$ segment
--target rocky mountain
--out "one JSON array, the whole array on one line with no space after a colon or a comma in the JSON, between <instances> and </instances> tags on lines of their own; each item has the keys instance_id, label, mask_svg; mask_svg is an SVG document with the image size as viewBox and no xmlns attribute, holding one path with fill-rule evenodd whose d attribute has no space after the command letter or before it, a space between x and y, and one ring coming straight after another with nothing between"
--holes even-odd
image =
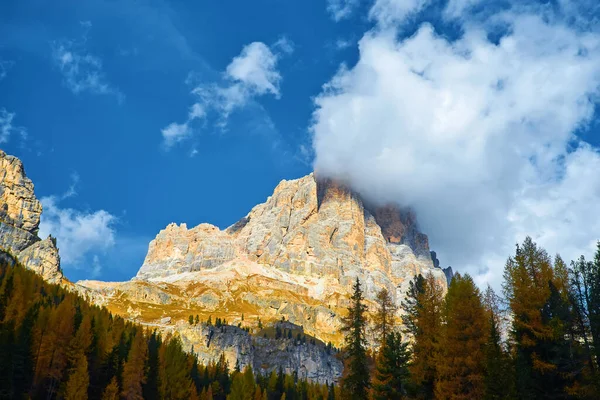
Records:
<instances>
[{"instance_id":1,"label":"rocky mountain","mask_svg":"<svg viewBox=\"0 0 600 400\"><path fill-rule=\"evenodd\" d=\"M8 155L0 149L0 248L7 251L16 257L25 266L35 271L48 281L54 283L59 283L64 279L60 266L60 259L55 239L51 237L41 240L38 236L38 230L42 208L41 204L34 194L34 186L31 180L26 177L22 162L18 158Z\"/></svg>"},{"instance_id":2,"label":"rocky mountain","mask_svg":"<svg viewBox=\"0 0 600 400\"><path fill-rule=\"evenodd\" d=\"M224 230L209 224L202 224L190 229L184 224L170 224L151 242L144 262L134 279L126 282L81 281L73 284L62 278L56 244L52 239L41 241L37 236L41 206L33 194L33 184L25 177L21 161L2 153L0 246L16 254L19 260L51 281L60 281L98 305L106 306L112 312L166 333L179 335L187 349L196 353L205 363L225 354L230 364L252 364L255 369L266 372L281 367L287 372L319 381L336 381L341 374L341 362L325 344L342 345L341 322L349 303L352 285L357 277L361 280L369 307L373 307L376 294L382 288L387 288L396 303L400 305L413 275L431 273L442 287L447 288L446 275L430 250L427 236L419 231L414 213L394 206L379 207L365 204L358 195L342 184L310 175L294 180L282 181L264 203L257 205L241 220ZM281 324L290 324L288 331L293 337L274 338L271 331ZM228 321L217 328L208 321Z\"/></svg>"}]
</instances>

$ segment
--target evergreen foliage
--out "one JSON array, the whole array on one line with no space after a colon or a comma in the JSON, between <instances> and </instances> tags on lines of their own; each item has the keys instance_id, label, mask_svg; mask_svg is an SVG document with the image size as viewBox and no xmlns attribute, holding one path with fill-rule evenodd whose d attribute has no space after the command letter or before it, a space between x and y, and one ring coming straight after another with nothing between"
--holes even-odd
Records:
<instances>
[{"instance_id":1,"label":"evergreen foliage","mask_svg":"<svg viewBox=\"0 0 600 400\"><path fill-rule=\"evenodd\" d=\"M351 305L348 311L348 315L344 320L344 325L342 329L345 333L346 351L344 375L342 381L342 389L344 394L344 398L360 400L366 399L370 384L365 332L367 323L365 314L367 310L364 299L359 279L357 278L353 288L353 294L351 298Z\"/></svg>"}]
</instances>

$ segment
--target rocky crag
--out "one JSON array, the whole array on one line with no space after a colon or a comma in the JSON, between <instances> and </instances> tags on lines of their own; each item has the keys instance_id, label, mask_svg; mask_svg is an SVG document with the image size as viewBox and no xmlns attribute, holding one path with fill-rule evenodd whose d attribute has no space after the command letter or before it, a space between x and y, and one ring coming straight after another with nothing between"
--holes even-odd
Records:
<instances>
[{"instance_id":1,"label":"rocky crag","mask_svg":"<svg viewBox=\"0 0 600 400\"><path fill-rule=\"evenodd\" d=\"M0 149L0 249L4 250L15 256L22 265L33 270L49 282L59 283L64 279L60 266L60 259L55 238L49 237L43 240L38 237L38 231L42 209L42 205L34 194L34 186L31 180L26 177L22 162L18 158L7 155Z\"/></svg>"},{"instance_id":2,"label":"rocky crag","mask_svg":"<svg viewBox=\"0 0 600 400\"><path fill-rule=\"evenodd\" d=\"M134 278L126 282L81 281L73 284L60 277L63 283L95 303L106 307L114 313L169 334L179 335L187 350L195 352L202 361L217 360L223 353L230 364L253 365L254 369L267 373L278 368L321 382L337 380L341 374L341 362L325 343L342 345L341 322L349 304L353 282L358 278L363 286L368 305L373 309L376 293L386 287L398 305L404 297L410 281L416 274L432 274L441 287L447 288L447 277L429 248L428 237L419 231L414 213L394 206L376 207L365 204L358 195L343 185L329 180L318 180L311 174L302 178L281 182L265 202L256 206L238 222L224 230L209 224L201 224L189 230L185 224L170 224L151 242L144 263ZM47 261L57 243L36 238L41 207L33 195L33 185L25 176L20 161L2 153L2 209L0 231L0 248L6 248L47 279L56 281L60 272L58 256L56 274L52 273ZM275 338L264 330L273 329L283 321L296 327L293 338ZM217 329L206 322L217 318L228 322ZM299 342L295 337L298 333L310 341ZM188 323L190 315L200 322Z\"/></svg>"}]
</instances>

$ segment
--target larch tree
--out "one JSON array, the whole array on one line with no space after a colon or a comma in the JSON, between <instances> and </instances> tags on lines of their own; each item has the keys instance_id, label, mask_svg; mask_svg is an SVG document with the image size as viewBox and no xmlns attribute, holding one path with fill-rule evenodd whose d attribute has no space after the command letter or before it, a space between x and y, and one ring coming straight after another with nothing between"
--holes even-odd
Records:
<instances>
[{"instance_id":1,"label":"larch tree","mask_svg":"<svg viewBox=\"0 0 600 400\"><path fill-rule=\"evenodd\" d=\"M515 256L508 259L504 273L504 292L513 315L512 334L515 345L516 390L518 397L523 399L558 398L566 396L567 372L573 365L569 353L570 346L576 344L565 341L566 326L569 322L569 313L564 294L560 293L551 260L545 250L537 246L530 237L527 237L521 246L517 245Z\"/></svg>"},{"instance_id":2,"label":"larch tree","mask_svg":"<svg viewBox=\"0 0 600 400\"><path fill-rule=\"evenodd\" d=\"M412 359L409 369L410 373L411 391L417 398L434 398L434 385L437 378L437 370L436 366L442 323L443 297L443 289L435 280L432 274L428 274L425 278L419 274L410 283L406 299L402 306L404 312L403 319L407 333L411 335L412 343Z\"/></svg>"},{"instance_id":3,"label":"larch tree","mask_svg":"<svg viewBox=\"0 0 600 400\"><path fill-rule=\"evenodd\" d=\"M86 356L81 351L75 361L74 365L71 369L66 385L64 397L65 400L87 400L88 396L89 378L88 364Z\"/></svg>"},{"instance_id":4,"label":"larch tree","mask_svg":"<svg viewBox=\"0 0 600 400\"><path fill-rule=\"evenodd\" d=\"M373 325L375 334L375 338L380 345L383 345L388 335L391 331L395 323L397 307L387 289L383 287L377 294L376 300L377 308L373 317Z\"/></svg>"},{"instance_id":5,"label":"larch tree","mask_svg":"<svg viewBox=\"0 0 600 400\"><path fill-rule=\"evenodd\" d=\"M463 276L456 274L453 278L444 302L444 320L437 363L437 378L435 384L435 397L439 399L472 399L483 398L484 392L484 369L487 322L480 292L471 277L467 274Z\"/></svg>"},{"instance_id":6,"label":"larch tree","mask_svg":"<svg viewBox=\"0 0 600 400\"><path fill-rule=\"evenodd\" d=\"M110 382L104 390L102 397L102 400L118 400L119 398L119 388L116 376L112 378Z\"/></svg>"},{"instance_id":7,"label":"larch tree","mask_svg":"<svg viewBox=\"0 0 600 400\"><path fill-rule=\"evenodd\" d=\"M128 400L143 400L142 384L146 382L146 362L148 351L148 347L144 333L142 329L138 329L132 341L131 347L128 354L127 361L123 364L122 391L121 397Z\"/></svg>"}]
</instances>

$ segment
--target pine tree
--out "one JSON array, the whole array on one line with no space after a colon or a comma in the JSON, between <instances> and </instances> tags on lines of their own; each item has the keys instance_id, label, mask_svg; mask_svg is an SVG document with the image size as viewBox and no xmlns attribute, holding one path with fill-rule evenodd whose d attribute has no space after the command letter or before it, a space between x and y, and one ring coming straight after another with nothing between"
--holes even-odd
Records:
<instances>
[{"instance_id":1,"label":"pine tree","mask_svg":"<svg viewBox=\"0 0 600 400\"><path fill-rule=\"evenodd\" d=\"M366 349L366 340L365 335L366 323L365 314L367 309L364 300L360 282L358 276L353 287L353 294L351 298L351 305L348 311L348 316L344 319L343 332L345 332L346 354L344 374L342 378L342 387L346 398L360 400L366 399L370 383L368 361Z\"/></svg>"},{"instance_id":2,"label":"pine tree","mask_svg":"<svg viewBox=\"0 0 600 400\"><path fill-rule=\"evenodd\" d=\"M474 399L483 398L484 392L484 358L487 322L480 292L469 275L456 274L453 278L444 302L444 324L440 341L440 349L437 362L437 379L435 385L436 399Z\"/></svg>"},{"instance_id":3,"label":"pine tree","mask_svg":"<svg viewBox=\"0 0 600 400\"><path fill-rule=\"evenodd\" d=\"M89 377L87 357L81 352L76 359L75 364L70 373L66 385L65 394L64 396L65 400L87 400L88 396Z\"/></svg>"},{"instance_id":4,"label":"pine tree","mask_svg":"<svg viewBox=\"0 0 600 400\"><path fill-rule=\"evenodd\" d=\"M410 355L408 349L408 343L403 343L400 333L396 332L389 332L386 339L381 346L377 356L375 371L375 376L373 382L373 394L372 396L374 400L399 399L405 398L406 392L406 385L409 375L408 367Z\"/></svg>"}]
</instances>

